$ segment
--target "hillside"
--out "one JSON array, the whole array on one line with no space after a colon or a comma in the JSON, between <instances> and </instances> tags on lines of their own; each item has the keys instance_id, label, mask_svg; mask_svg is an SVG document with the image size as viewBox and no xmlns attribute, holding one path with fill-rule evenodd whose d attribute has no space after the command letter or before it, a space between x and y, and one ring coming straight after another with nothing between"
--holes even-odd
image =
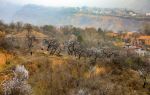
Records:
<instances>
[{"instance_id":1,"label":"hillside","mask_svg":"<svg viewBox=\"0 0 150 95\"><path fill-rule=\"evenodd\" d=\"M39 53L35 53L33 56L25 55L15 56L10 62L10 64L5 64L5 67L13 68L13 66L17 65L18 64L22 64L19 62L22 62L29 71L30 72L30 76L29 83L31 83L33 90L34 95L43 95L44 92L49 94L44 94L44 95L48 95L53 92L53 95L61 95L63 92L63 95L75 95L73 94L75 93L79 93L79 91L78 87L87 89L83 89L83 91L89 91L86 93L94 93L95 95L99 95L96 93L107 93L107 95L122 95L122 94L125 89L124 95L129 95L127 94L136 95L149 95L145 92L148 91L142 87L142 81L139 76L138 72L131 69L119 69L117 65L111 64L108 65L100 62L100 59L96 64L98 65L92 66L88 65L82 58L82 60L78 60L74 57L66 56L60 57L54 56L50 56L46 54ZM6 72L2 73L1 71L1 79L0 84L3 79L7 79L10 75L11 74ZM48 74L44 72L48 72L50 74ZM51 78L51 77L48 76L52 76L52 81ZM75 94L76 95L81 95L79 94ZM78 82L80 85L78 86Z\"/></svg>"},{"instance_id":2,"label":"hillside","mask_svg":"<svg viewBox=\"0 0 150 95\"><path fill-rule=\"evenodd\" d=\"M36 26L28 24L23 26L17 31L18 28L16 24L13 28L7 24L2 24L4 28L2 31L0 42L0 95L4 95L6 93L11 93L5 95L149 95L150 89L150 61L149 48L147 43L139 43L132 45L133 41L137 41L141 36L138 32L128 32L126 33L122 32L118 33L110 31L105 32L101 29L89 28L82 28L70 26L63 27L59 28L55 28L54 26ZM112 18L115 22L119 22L117 17L107 16L100 16L105 22L110 23ZM77 18L76 19L84 16L85 19L86 15L80 13L76 15L72 15ZM91 15L87 15L88 16L93 19L99 19ZM117 23L120 29L123 23ZM126 41L127 38L132 40ZM129 47L130 43L132 47Z\"/></svg>"},{"instance_id":3,"label":"hillside","mask_svg":"<svg viewBox=\"0 0 150 95\"><path fill-rule=\"evenodd\" d=\"M94 28L102 27L102 29L118 31L138 31L143 25L143 24L147 22L148 23L150 22L148 21L139 21L134 19L130 19L118 17L112 16L99 16L87 15L81 14L77 14L70 20L73 22L70 22L74 25L73 23L75 23L75 25L79 27L80 26L85 27L89 26L90 27L96 27Z\"/></svg>"}]
</instances>

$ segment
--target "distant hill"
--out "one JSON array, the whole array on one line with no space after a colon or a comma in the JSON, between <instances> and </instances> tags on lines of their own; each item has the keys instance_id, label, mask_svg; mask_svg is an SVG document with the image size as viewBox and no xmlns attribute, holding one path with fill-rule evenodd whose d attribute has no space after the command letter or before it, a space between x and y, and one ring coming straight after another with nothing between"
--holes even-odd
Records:
<instances>
[{"instance_id":1,"label":"distant hill","mask_svg":"<svg viewBox=\"0 0 150 95\"><path fill-rule=\"evenodd\" d=\"M62 8L48 7L44 7L33 5L27 5L25 6L21 9L22 10L17 11L15 15L13 17L15 18L12 18L16 21L30 22L31 23L40 25L47 24L51 24L55 25L60 24L65 24L65 23L68 24L67 22L68 22L67 18L73 16L77 11L73 8ZM63 19L64 21L64 23L61 23L62 21Z\"/></svg>"},{"instance_id":2,"label":"distant hill","mask_svg":"<svg viewBox=\"0 0 150 95\"><path fill-rule=\"evenodd\" d=\"M0 6L0 19L2 19L7 22L15 21L13 22L19 21L27 23L31 23L37 25L42 25L49 24L58 26L67 25L73 25L79 27L96 27L96 28L100 27L104 29L110 30L121 31L125 30L130 31L135 31L139 30L140 27L142 27L143 23L150 23L150 21L149 19L144 20L144 19L139 20L135 18L126 18L122 16L117 16L120 15L128 15L130 12L137 13L131 10L121 9L107 9L93 8L85 7L81 8L71 7L45 7L36 5L32 5L18 6L14 4L9 3L5 3Z\"/></svg>"},{"instance_id":3,"label":"distant hill","mask_svg":"<svg viewBox=\"0 0 150 95\"><path fill-rule=\"evenodd\" d=\"M74 22L76 26L89 27L96 27L96 28L100 27L105 30L123 31L138 31L141 27L142 29L142 27L144 23L148 23L150 21L141 21L133 19L128 19L119 17L109 16L98 16L88 15L79 14L75 15L71 20L73 24Z\"/></svg>"}]
</instances>

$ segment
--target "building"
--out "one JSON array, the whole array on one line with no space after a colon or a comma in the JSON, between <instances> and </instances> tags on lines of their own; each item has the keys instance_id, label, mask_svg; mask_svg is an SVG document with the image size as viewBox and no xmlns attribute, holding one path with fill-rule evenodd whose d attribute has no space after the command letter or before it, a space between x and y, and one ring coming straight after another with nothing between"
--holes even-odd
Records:
<instances>
[{"instance_id":1,"label":"building","mask_svg":"<svg viewBox=\"0 0 150 95\"><path fill-rule=\"evenodd\" d=\"M150 13L146 13L146 16L150 16Z\"/></svg>"},{"instance_id":2,"label":"building","mask_svg":"<svg viewBox=\"0 0 150 95\"><path fill-rule=\"evenodd\" d=\"M128 39L132 38L132 37L134 34L134 32L124 32L123 34L122 32L121 38L124 39Z\"/></svg>"},{"instance_id":3,"label":"building","mask_svg":"<svg viewBox=\"0 0 150 95\"><path fill-rule=\"evenodd\" d=\"M129 15L132 16L136 16L137 14L133 12L129 12Z\"/></svg>"},{"instance_id":4,"label":"building","mask_svg":"<svg viewBox=\"0 0 150 95\"><path fill-rule=\"evenodd\" d=\"M150 36L140 36L140 37L136 39L143 45L150 45Z\"/></svg>"}]
</instances>

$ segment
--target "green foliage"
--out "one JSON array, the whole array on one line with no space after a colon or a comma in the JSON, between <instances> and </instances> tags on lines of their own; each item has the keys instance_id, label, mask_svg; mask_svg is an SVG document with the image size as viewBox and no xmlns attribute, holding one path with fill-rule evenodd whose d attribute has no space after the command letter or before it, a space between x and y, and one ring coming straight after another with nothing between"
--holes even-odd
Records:
<instances>
[{"instance_id":1,"label":"green foliage","mask_svg":"<svg viewBox=\"0 0 150 95\"><path fill-rule=\"evenodd\" d=\"M130 57L126 59L125 62L127 65L131 67L132 64L135 64L133 62L133 58L132 60Z\"/></svg>"},{"instance_id":2,"label":"green foliage","mask_svg":"<svg viewBox=\"0 0 150 95\"><path fill-rule=\"evenodd\" d=\"M82 36L81 35L77 36L77 38L78 42L82 43L84 41Z\"/></svg>"},{"instance_id":3,"label":"green foliage","mask_svg":"<svg viewBox=\"0 0 150 95\"><path fill-rule=\"evenodd\" d=\"M76 27L72 28L72 33L76 36L77 36L81 35L81 31L83 31L79 28L74 28Z\"/></svg>"},{"instance_id":4,"label":"green foliage","mask_svg":"<svg viewBox=\"0 0 150 95\"><path fill-rule=\"evenodd\" d=\"M54 26L50 25L45 25L44 27L43 25L43 30L46 31L50 31L51 32L54 28Z\"/></svg>"},{"instance_id":5,"label":"green foliage","mask_svg":"<svg viewBox=\"0 0 150 95\"><path fill-rule=\"evenodd\" d=\"M98 33L102 34L104 31L100 28L98 28Z\"/></svg>"}]
</instances>

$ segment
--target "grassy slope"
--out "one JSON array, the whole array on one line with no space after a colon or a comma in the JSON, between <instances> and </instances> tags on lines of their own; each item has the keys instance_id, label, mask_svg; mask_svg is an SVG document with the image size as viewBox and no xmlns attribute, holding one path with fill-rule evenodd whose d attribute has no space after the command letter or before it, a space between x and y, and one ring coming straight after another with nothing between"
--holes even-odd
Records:
<instances>
[{"instance_id":1,"label":"grassy slope","mask_svg":"<svg viewBox=\"0 0 150 95\"><path fill-rule=\"evenodd\" d=\"M4 64L4 66L0 65L2 66L1 71L1 72L6 73L0 76L1 81L8 78L10 76L10 72L6 71L18 64L24 64L29 71L30 73L30 78L29 82L30 82L32 86L34 91L33 92L37 95L42 95L43 93L47 93L47 91L45 91L49 85L46 83L51 83L50 80L46 80L44 77L45 72L49 72L49 77L52 73L52 78L53 91L56 91L52 93L55 95L58 95L64 91L60 90L64 88L68 89L70 89L66 91L70 92L75 89L79 87L76 86L76 80L83 80L79 82L80 86L80 87L85 88L83 87L90 89L92 93L97 93L93 91L95 91L102 86L108 85L112 85L114 89L112 89L114 93L111 95L116 95L119 93L125 95L135 95L134 92L138 93L138 95L149 95L145 93L148 92L147 89L143 89L142 86L143 82L140 78L139 74L135 71L130 69L119 69L113 64L111 64L101 63L101 60L98 60L96 65L93 70L91 69L90 71L91 66L86 63L89 61L84 59L78 60L74 57L72 57L65 55L61 57L54 56L50 56L46 54L42 53L36 53L32 55L34 56L28 55L30 54L15 56L14 55L10 61L10 64ZM52 90L50 87L49 88L49 90ZM91 90L94 89L96 90ZM64 95L66 94L61 94Z\"/></svg>"}]
</instances>

